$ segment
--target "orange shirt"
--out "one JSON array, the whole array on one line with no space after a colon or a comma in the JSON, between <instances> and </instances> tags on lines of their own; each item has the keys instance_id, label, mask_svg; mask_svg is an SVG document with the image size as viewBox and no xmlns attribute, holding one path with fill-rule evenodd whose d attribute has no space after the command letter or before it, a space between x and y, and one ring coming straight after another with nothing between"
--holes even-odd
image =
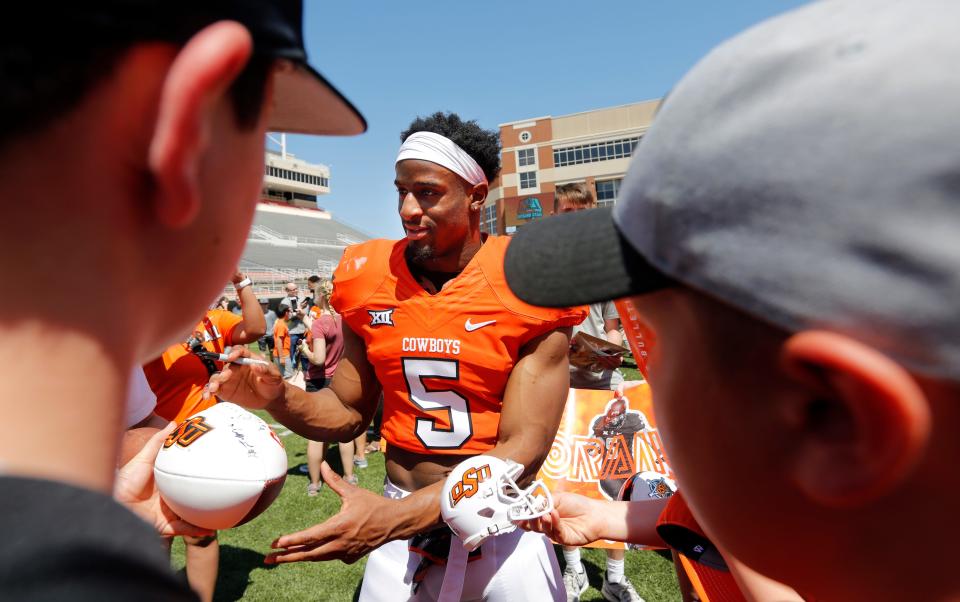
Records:
<instances>
[{"instance_id":1,"label":"orange shirt","mask_svg":"<svg viewBox=\"0 0 960 602\"><path fill-rule=\"evenodd\" d=\"M151 388L157 397L157 405L155 411L159 416L179 423L188 417L215 404L217 399L202 400L202 391L209 378L208 370L200 359L189 351L185 342L170 346L160 357L144 366L144 371ZM224 310L211 310L206 313L207 320L200 321L194 330L203 340L203 346L206 350L221 353L224 348L233 344L234 328L242 321L241 317ZM218 362L218 367L223 365Z\"/></svg>"},{"instance_id":2,"label":"orange shirt","mask_svg":"<svg viewBox=\"0 0 960 602\"><path fill-rule=\"evenodd\" d=\"M508 288L503 273L503 257L510 238L490 237L462 272L434 296L425 291L410 274L404 255L406 241L375 240L348 247L335 273L335 287L331 301L346 325L365 341L367 355L384 390L383 436L390 444L415 452L471 455L486 452L496 444L503 394L510 374L525 343L538 336L555 329L580 323L586 315L586 307L555 309L530 306L514 296Z\"/></svg>"},{"instance_id":3,"label":"orange shirt","mask_svg":"<svg viewBox=\"0 0 960 602\"><path fill-rule=\"evenodd\" d=\"M290 342L289 329L286 320L278 319L275 324L274 329L274 341L275 343L273 353L275 357L285 358L290 356Z\"/></svg>"}]
</instances>

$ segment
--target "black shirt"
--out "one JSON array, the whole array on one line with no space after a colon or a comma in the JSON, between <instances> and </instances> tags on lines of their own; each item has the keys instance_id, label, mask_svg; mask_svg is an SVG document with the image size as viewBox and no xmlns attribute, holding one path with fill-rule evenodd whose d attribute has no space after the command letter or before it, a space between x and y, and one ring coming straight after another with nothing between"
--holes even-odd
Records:
<instances>
[{"instance_id":1,"label":"black shirt","mask_svg":"<svg viewBox=\"0 0 960 602\"><path fill-rule=\"evenodd\" d=\"M62 483L17 477L0 477L0 598L9 600L60 601L92 600L195 601L197 596L172 572L167 553L155 531L146 523L108 496Z\"/></svg>"}]
</instances>

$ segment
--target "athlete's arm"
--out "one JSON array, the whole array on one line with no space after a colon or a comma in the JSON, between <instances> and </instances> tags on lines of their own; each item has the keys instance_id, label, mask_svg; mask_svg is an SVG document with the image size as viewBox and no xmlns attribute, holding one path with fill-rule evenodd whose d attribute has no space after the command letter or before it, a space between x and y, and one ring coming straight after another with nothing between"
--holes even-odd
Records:
<instances>
[{"instance_id":1,"label":"athlete's arm","mask_svg":"<svg viewBox=\"0 0 960 602\"><path fill-rule=\"evenodd\" d=\"M241 305L242 313L242 321L233 327L232 338L232 345L244 345L256 341L266 333L266 324L264 315L254 292L252 286L246 286L238 292L238 299ZM244 279L244 275L238 271L233 277L233 283L237 284Z\"/></svg>"},{"instance_id":2,"label":"athlete's arm","mask_svg":"<svg viewBox=\"0 0 960 602\"><path fill-rule=\"evenodd\" d=\"M569 370L568 353L571 328L556 329L532 340L522 349L521 356L508 379L502 407L497 444L489 454L499 457L511 459L524 465L523 478L533 478L548 455L557 432L569 390Z\"/></svg>"},{"instance_id":3,"label":"athlete's arm","mask_svg":"<svg viewBox=\"0 0 960 602\"><path fill-rule=\"evenodd\" d=\"M213 395L249 408L265 409L283 425L307 439L319 441L348 441L358 436L371 420L376 408L380 387L373 369L366 357L365 342L343 323L344 352L330 387L310 393L283 381L279 371L273 364L267 365L243 366L227 363L221 372L211 377L205 396ZM246 348L232 350L230 359L254 356Z\"/></svg>"}]
</instances>

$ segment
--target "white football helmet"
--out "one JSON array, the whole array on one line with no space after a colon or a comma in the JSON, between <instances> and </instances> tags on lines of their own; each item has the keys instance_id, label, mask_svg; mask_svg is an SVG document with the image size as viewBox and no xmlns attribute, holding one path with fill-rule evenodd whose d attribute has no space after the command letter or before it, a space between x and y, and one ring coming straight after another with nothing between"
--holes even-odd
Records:
<instances>
[{"instance_id":1,"label":"white football helmet","mask_svg":"<svg viewBox=\"0 0 960 602\"><path fill-rule=\"evenodd\" d=\"M468 551L474 550L489 537L514 531L516 527L512 521L532 519L550 513L554 505L549 491L539 479L523 490L515 482L525 468L519 463L487 455L480 455L468 459L456 466L447 478L442 489L441 512L443 520L461 540Z\"/></svg>"}]
</instances>

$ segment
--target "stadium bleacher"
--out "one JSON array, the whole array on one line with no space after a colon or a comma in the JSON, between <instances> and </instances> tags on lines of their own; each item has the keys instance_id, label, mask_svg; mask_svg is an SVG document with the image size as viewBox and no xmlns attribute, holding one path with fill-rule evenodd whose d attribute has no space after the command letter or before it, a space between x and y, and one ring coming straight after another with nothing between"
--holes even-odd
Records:
<instances>
[{"instance_id":1,"label":"stadium bleacher","mask_svg":"<svg viewBox=\"0 0 960 602\"><path fill-rule=\"evenodd\" d=\"M269 297L281 295L283 285L289 281L303 282L309 275L316 274L322 277L329 277L339 261L346 246L367 240L371 237L356 229L336 220L326 211L300 208L272 203L260 203L257 208L252 228L239 266L254 282L256 295ZM226 286L223 293L230 297L236 296L232 286Z\"/></svg>"},{"instance_id":2,"label":"stadium bleacher","mask_svg":"<svg viewBox=\"0 0 960 602\"><path fill-rule=\"evenodd\" d=\"M370 237L334 219L327 212L260 204L257 209L254 225L264 227L287 235L321 239L337 239L338 235L349 238L354 242L366 240Z\"/></svg>"}]
</instances>

